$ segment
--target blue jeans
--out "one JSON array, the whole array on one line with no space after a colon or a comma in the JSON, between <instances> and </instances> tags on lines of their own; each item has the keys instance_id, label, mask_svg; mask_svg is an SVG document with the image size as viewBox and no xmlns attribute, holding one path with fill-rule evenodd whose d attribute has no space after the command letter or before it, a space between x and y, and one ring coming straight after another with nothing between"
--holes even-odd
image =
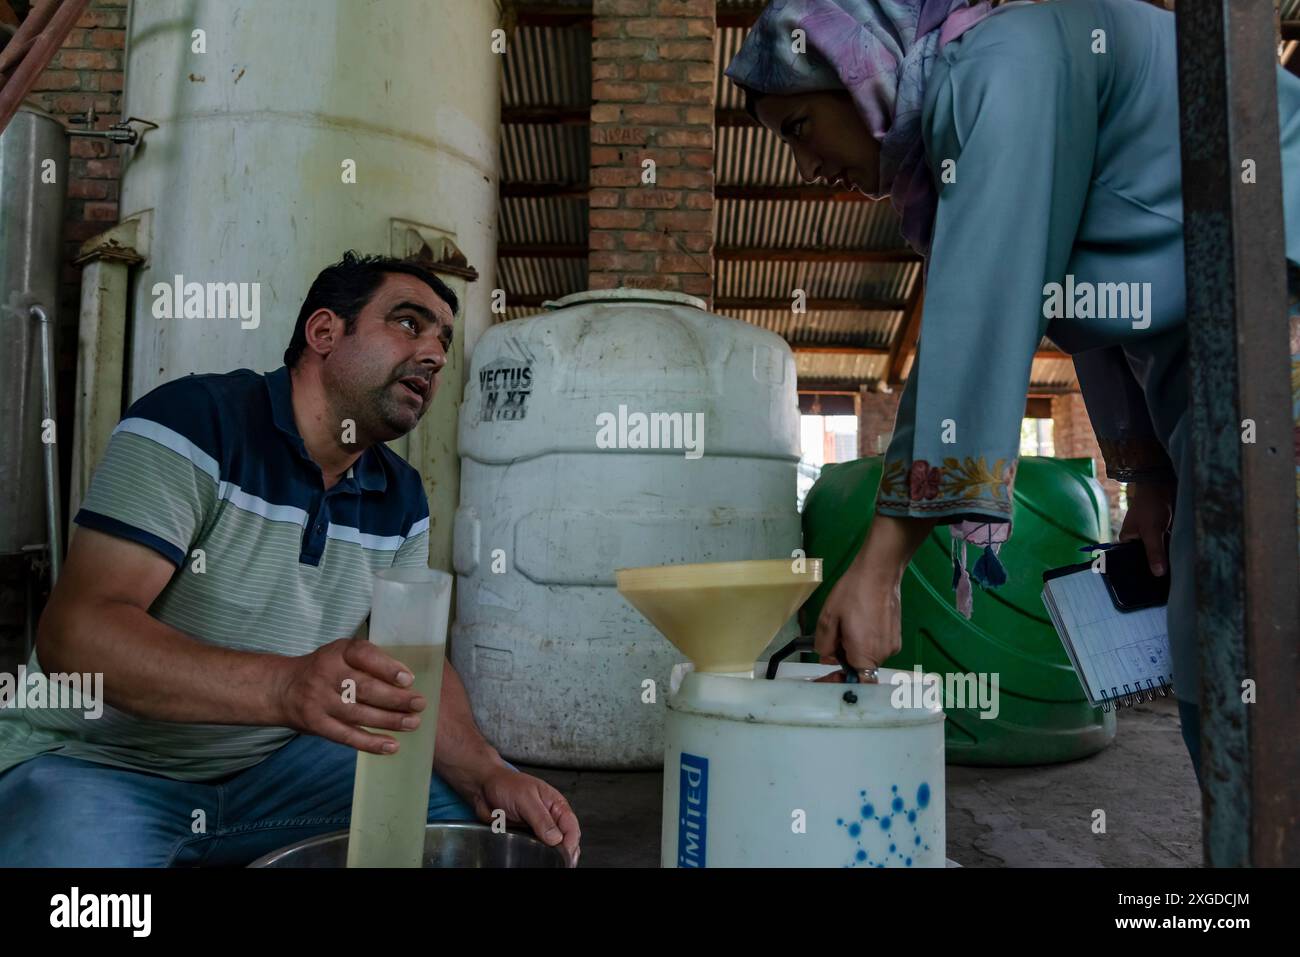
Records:
<instances>
[{"instance_id":1,"label":"blue jeans","mask_svg":"<svg viewBox=\"0 0 1300 957\"><path fill-rule=\"evenodd\" d=\"M187 866L244 866L263 855L294 842L349 827L356 750L315 736L300 735L253 767L212 783L188 782L52 754L37 756L0 774L0 866L20 867ZM435 773L431 782L427 820L476 819L471 808ZM206 834L192 831L199 809L206 815Z\"/></svg>"}]
</instances>

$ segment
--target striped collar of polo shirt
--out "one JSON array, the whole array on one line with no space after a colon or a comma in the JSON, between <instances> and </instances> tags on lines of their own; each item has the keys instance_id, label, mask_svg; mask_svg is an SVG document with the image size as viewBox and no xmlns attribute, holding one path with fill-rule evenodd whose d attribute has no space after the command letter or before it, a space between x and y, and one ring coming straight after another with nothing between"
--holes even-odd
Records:
<instances>
[{"instance_id":1,"label":"striped collar of polo shirt","mask_svg":"<svg viewBox=\"0 0 1300 957\"><path fill-rule=\"evenodd\" d=\"M209 537L231 508L270 523L300 526L299 563L319 566L329 541L346 541L370 550L391 551L429 526L427 505L418 473L383 444L369 447L336 485L325 490L321 470L308 453L294 419L289 369L282 367L262 377L246 368L225 374L190 375L165 384L138 400L114 430L113 439L75 520L79 524L144 543L180 566L198 539Z\"/></svg>"}]
</instances>

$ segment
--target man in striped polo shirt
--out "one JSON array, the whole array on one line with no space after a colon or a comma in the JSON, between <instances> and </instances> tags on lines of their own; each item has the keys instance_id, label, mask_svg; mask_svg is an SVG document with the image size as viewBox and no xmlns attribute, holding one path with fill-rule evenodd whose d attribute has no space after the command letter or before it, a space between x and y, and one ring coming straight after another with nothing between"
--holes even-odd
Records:
<instances>
[{"instance_id":1,"label":"man in striped polo shirt","mask_svg":"<svg viewBox=\"0 0 1300 957\"><path fill-rule=\"evenodd\" d=\"M82 503L61 576L43 613L29 671L102 673L105 703L99 716L71 708L0 708L0 866L240 865L285 844L348 826L356 751L391 752L398 739L365 728L399 731L418 725L425 702L398 661L357 635L369 613L374 572L393 566L427 567L429 512L420 474L383 444L414 429L431 401L451 344L457 297L431 272L412 262L350 254L317 276L300 311L283 367L263 376L249 370L184 377L160 386L134 403L116 428ZM448 662L442 690L428 819L491 819L496 808L577 859L579 828L574 814L555 788L508 765L476 728L463 685ZM341 693L347 679L355 681L355 703Z\"/></svg>"}]
</instances>

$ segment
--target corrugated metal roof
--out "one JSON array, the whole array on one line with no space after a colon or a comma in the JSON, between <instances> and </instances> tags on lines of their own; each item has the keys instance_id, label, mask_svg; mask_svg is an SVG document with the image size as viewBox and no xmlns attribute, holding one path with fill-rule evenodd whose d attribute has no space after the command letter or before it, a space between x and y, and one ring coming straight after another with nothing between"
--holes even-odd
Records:
<instances>
[{"instance_id":1,"label":"corrugated metal roof","mask_svg":"<svg viewBox=\"0 0 1300 957\"><path fill-rule=\"evenodd\" d=\"M590 162L590 136L587 126L528 124L504 124L502 130L501 148L502 182L584 183L588 182Z\"/></svg>"},{"instance_id":2,"label":"corrugated metal roof","mask_svg":"<svg viewBox=\"0 0 1300 957\"><path fill-rule=\"evenodd\" d=\"M756 198L719 198L715 203L715 241L717 248L903 250L897 217L888 203ZM813 298L907 301L920 277L920 263L829 262L720 259L715 261L715 298L788 298L797 287ZM518 27L508 56L503 57L503 108L550 107L581 110L589 107L591 82L590 29L582 24L564 27ZM586 125L506 124L502 134L502 182L586 184L589 175L590 135ZM887 347L902 331L902 310L815 310L800 314L782 309L741 309L727 314L779 334L799 347ZM716 132L715 179L719 187L794 187L802 184L789 151L774 134L755 126L720 126ZM588 237L588 204L570 199L510 197L500 204L499 233L501 243L585 245ZM498 261L500 281L510 296L557 296L587 288L587 261L580 259L509 258ZM852 386L879 381L887 372L887 355L799 351L795 362L801 379ZM744 40L743 27L723 26L716 33L715 106L721 110L742 110L742 97L722 73ZM1031 378L1034 388L1055 391L1076 387L1071 360L1035 359ZM717 0L718 13L757 12L764 5L754 0ZM538 6L590 9L590 0L547 0ZM1282 19L1300 20L1300 0L1281 0ZM539 314L541 306L510 306L508 319Z\"/></svg>"},{"instance_id":3,"label":"corrugated metal roof","mask_svg":"<svg viewBox=\"0 0 1300 957\"><path fill-rule=\"evenodd\" d=\"M524 26L517 28L502 60L502 103L507 107L588 104L591 97L591 33L586 27L558 27Z\"/></svg>"}]
</instances>

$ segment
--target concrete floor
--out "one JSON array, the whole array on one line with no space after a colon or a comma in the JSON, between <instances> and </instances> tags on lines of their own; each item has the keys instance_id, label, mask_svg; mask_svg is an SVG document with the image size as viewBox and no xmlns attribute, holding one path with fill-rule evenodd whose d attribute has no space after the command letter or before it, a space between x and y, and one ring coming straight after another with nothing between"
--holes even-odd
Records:
<instances>
[{"instance_id":1,"label":"concrete floor","mask_svg":"<svg viewBox=\"0 0 1300 957\"><path fill-rule=\"evenodd\" d=\"M1200 795L1180 732L1176 705L1171 697L1121 712L1116 740L1100 754L1070 764L1012 769L947 767L947 856L965 867L1193 867L1201 865ZM658 867L662 774L654 772L618 773L562 771L526 768L566 794L583 824L582 865L602 867ZM1092 833L1094 809L1106 811L1106 834Z\"/></svg>"}]
</instances>

